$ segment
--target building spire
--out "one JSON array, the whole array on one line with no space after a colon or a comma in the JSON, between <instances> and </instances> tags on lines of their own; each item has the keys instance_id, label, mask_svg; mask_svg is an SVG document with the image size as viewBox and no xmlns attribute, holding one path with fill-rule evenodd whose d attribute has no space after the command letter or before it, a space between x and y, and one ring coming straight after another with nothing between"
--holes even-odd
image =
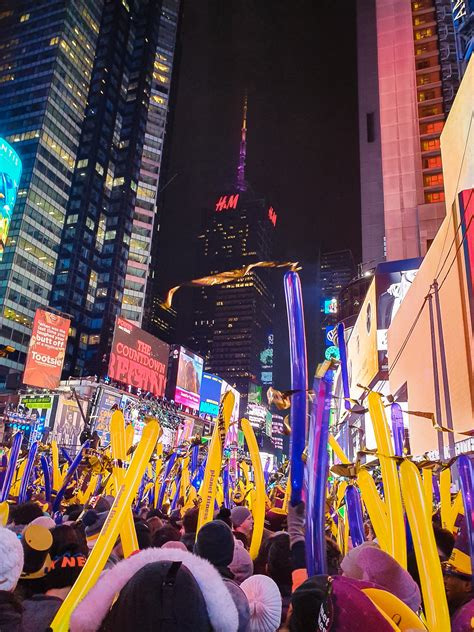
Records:
<instances>
[{"instance_id":1,"label":"building spire","mask_svg":"<svg viewBox=\"0 0 474 632\"><path fill-rule=\"evenodd\" d=\"M237 189L240 191L246 191L247 187L247 184L245 180L246 152L246 145L247 123L247 112L248 102L247 93L245 93L243 112L243 118L241 132L241 136L238 167L237 174Z\"/></svg>"}]
</instances>

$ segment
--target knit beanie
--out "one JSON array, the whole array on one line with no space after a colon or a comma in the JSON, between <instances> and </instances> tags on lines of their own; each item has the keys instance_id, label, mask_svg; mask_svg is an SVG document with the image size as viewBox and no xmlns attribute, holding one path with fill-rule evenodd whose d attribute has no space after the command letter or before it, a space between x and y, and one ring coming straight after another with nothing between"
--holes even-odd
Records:
<instances>
[{"instance_id":1,"label":"knit beanie","mask_svg":"<svg viewBox=\"0 0 474 632\"><path fill-rule=\"evenodd\" d=\"M0 527L0 591L14 591L23 568L24 556L22 544L15 533L7 528Z\"/></svg>"},{"instance_id":2,"label":"knit beanie","mask_svg":"<svg viewBox=\"0 0 474 632\"><path fill-rule=\"evenodd\" d=\"M263 575L255 575L245 580L240 586L246 595L249 603L250 613L250 622L247 628L248 632L275 632L280 626L282 611L282 600L278 586L271 578Z\"/></svg>"},{"instance_id":3,"label":"knit beanie","mask_svg":"<svg viewBox=\"0 0 474 632\"><path fill-rule=\"evenodd\" d=\"M251 512L247 507L241 506L237 506L232 509L231 513L231 517L232 523L235 528L239 527L245 520L251 516Z\"/></svg>"},{"instance_id":4,"label":"knit beanie","mask_svg":"<svg viewBox=\"0 0 474 632\"><path fill-rule=\"evenodd\" d=\"M232 561L234 553L234 538L231 529L222 521L216 520L207 523L199 530L194 547L194 553L199 556L207 560L217 568L228 567Z\"/></svg>"},{"instance_id":5,"label":"knit beanie","mask_svg":"<svg viewBox=\"0 0 474 632\"><path fill-rule=\"evenodd\" d=\"M86 562L86 558L80 554L70 554L68 553L54 559L51 563L45 578L45 582L46 590L63 588L73 586Z\"/></svg>"},{"instance_id":6,"label":"knit beanie","mask_svg":"<svg viewBox=\"0 0 474 632\"><path fill-rule=\"evenodd\" d=\"M368 541L357 547L350 549L341 562L341 568L345 576L355 579L362 579L365 570L360 566L359 558L360 554L368 547L373 547L380 548L377 543Z\"/></svg>"},{"instance_id":7,"label":"knit beanie","mask_svg":"<svg viewBox=\"0 0 474 632\"><path fill-rule=\"evenodd\" d=\"M421 596L419 587L406 570L393 558L387 553L376 547L365 547L358 556L359 564L363 571L362 579L373 583L393 594L411 608L414 612L418 611L421 605Z\"/></svg>"},{"instance_id":8,"label":"knit beanie","mask_svg":"<svg viewBox=\"0 0 474 632\"><path fill-rule=\"evenodd\" d=\"M232 561L229 566L231 571L234 576L234 579L239 585L253 574L254 567L253 562L248 552L240 541L236 540L234 542L234 552Z\"/></svg>"}]
</instances>

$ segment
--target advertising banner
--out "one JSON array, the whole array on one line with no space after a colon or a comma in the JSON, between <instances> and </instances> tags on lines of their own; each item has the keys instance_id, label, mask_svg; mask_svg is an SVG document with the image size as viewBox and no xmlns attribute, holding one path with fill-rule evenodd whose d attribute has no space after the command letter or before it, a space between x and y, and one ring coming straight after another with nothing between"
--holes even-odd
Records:
<instances>
[{"instance_id":1,"label":"advertising banner","mask_svg":"<svg viewBox=\"0 0 474 632\"><path fill-rule=\"evenodd\" d=\"M24 384L43 388L56 389L59 385L62 371L70 324L70 320L42 309L37 309L34 320L23 379Z\"/></svg>"},{"instance_id":2,"label":"advertising banner","mask_svg":"<svg viewBox=\"0 0 474 632\"><path fill-rule=\"evenodd\" d=\"M388 330L412 283L422 262L421 258L410 259L378 264L375 276L377 308L377 346L379 353L379 371L388 371L387 344L387 336Z\"/></svg>"},{"instance_id":3,"label":"advertising banner","mask_svg":"<svg viewBox=\"0 0 474 632\"><path fill-rule=\"evenodd\" d=\"M179 353L177 380L174 401L197 411L199 409L201 384L203 369L203 359L196 354L180 346Z\"/></svg>"},{"instance_id":4,"label":"advertising banner","mask_svg":"<svg viewBox=\"0 0 474 632\"><path fill-rule=\"evenodd\" d=\"M203 371L202 378L200 396L199 414L206 417L213 418L217 417L221 394L222 386L222 378Z\"/></svg>"},{"instance_id":5,"label":"advertising banner","mask_svg":"<svg viewBox=\"0 0 474 632\"><path fill-rule=\"evenodd\" d=\"M101 441L101 447L110 444L110 423L113 412L120 407L122 401L122 397L119 393L113 392L108 392L107 390L103 389L101 393L97 408L96 418L94 426L94 430L97 431Z\"/></svg>"},{"instance_id":6,"label":"advertising banner","mask_svg":"<svg viewBox=\"0 0 474 632\"><path fill-rule=\"evenodd\" d=\"M169 346L165 343L126 320L118 317L116 321L108 371L109 378L160 397L164 396L169 353Z\"/></svg>"},{"instance_id":7,"label":"advertising banner","mask_svg":"<svg viewBox=\"0 0 474 632\"><path fill-rule=\"evenodd\" d=\"M22 169L22 164L18 155L4 138L0 138L0 260L1 262L6 243L7 237L20 180Z\"/></svg>"},{"instance_id":8,"label":"advertising banner","mask_svg":"<svg viewBox=\"0 0 474 632\"><path fill-rule=\"evenodd\" d=\"M73 452L80 444L80 435L84 428L81 412L75 399L71 399L67 396L61 395L59 402L52 433L52 438L56 439L59 446L63 446L67 449Z\"/></svg>"}]
</instances>

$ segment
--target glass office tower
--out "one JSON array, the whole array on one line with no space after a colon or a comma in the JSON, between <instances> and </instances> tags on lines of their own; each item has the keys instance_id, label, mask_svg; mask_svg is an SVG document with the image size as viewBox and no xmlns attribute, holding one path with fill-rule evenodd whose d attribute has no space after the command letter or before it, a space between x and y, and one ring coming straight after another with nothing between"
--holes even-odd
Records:
<instances>
[{"instance_id":1,"label":"glass office tower","mask_svg":"<svg viewBox=\"0 0 474 632\"><path fill-rule=\"evenodd\" d=\"M36 307L48 305L67 203L69 197L90 84L103 2L99 0L78 0L74 2L63 0L6 0L0 7L0 135L7 140L18 154L23 164L23 171L5 249L0 262L0 344L12 346L15 350L2 360L0 368L0 387L17 385L21 377Z\"/></svg>"}]
</instances>

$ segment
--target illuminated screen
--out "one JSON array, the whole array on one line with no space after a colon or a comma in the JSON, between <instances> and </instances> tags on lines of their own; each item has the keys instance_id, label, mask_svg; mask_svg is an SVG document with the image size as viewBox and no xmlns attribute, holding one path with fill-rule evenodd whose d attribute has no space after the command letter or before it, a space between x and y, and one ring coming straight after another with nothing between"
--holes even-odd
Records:
<instances>
[{"instance_id":1,"label":"illuminated screen","mask_svg":"<svg viewBox=\"0 0 474 632\"><path fill-rule=\"evenodd\" d=\"M118 317L116 322L110 357L108 372L110 378L127 385L141 389L146 392L150 392L154 395L160 397L164 395L169 354L169 346L165 343L126 320Z\"/></svg>"},{"instance_id":2,"label":"illuminated screen","mask_svg":"<svg viewBox=\"0 0 474 632\"><path fill-rule=\"evenodd\" d=\"M203 371L201 384L200 399L199 413L203 415L208 415L212 417L217 417L218 413L222 387L222 378Z\"/></svg>"},{"instance_id":3,"label":"illuminated screen","mask_svg":"<svg viewBox=\"0 0 474 632\"><path fill-rule=\"evenodd\" d=\"M324 300L324 313L327 314L337 314L338 310L338 303L337 298L331 298L333 299L328 299Z\"/></svg>"},{"instance_id":4,"label":"illuminated screen","mask_svg":"<svg viewBox=\"0 0 474 632\"><path fill-rule=\"evenodd\" d=\"M2 138L0 138L0 261L4 252L10 223L19 185L20 178L22 170L22 164L18 155L9 144Z\"/></svg>"},{"instance_id":5,"label":"illuminated screen","mask_svg":"<svg viewBox=\"0 0 474 632\"><path fill-rule=\"evenodd\" d=\"M325 340L326 346L331 346L335 345L337 337L337 328L334 326L326 326L325 331Z\"/></svg>"},{"instance_id":6,"label":"illuminated screen","mask_svg":"<svg viewBox=\"0 0 474 632\"><path fill-rule=\"evenodd\" d=\"M177 380L175 394L174 398L175 402L189 407L197 411L199 409L201 384L203 369L203 360L200 356L180 346L179 354Z\"/></svg>"},{"instance_id":7,"label":"illuminated screen","mask_svg":"<svg viewBox=\"0 0 474 632\"><path fill-rule=\"evenodd\" d=\"M48 311L37 309L35 315L23 378L24 384L37 387L54 389L59 386L64 360L70 324L70 320Z\"/></svg>"}]
</instances>

